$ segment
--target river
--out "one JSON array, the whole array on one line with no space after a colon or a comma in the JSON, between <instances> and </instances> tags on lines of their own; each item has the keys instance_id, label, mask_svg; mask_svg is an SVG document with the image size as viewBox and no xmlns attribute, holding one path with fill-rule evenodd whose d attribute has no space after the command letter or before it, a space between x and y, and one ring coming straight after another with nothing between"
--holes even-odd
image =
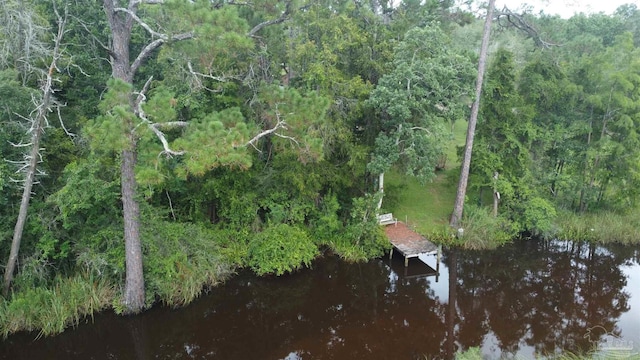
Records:
<instances>
[{"instance_id":1,"label":"river","mask_svg":"<svg viewBox=\"0 0 640 360\"><path fill-rule=\"evenodd\" d=\"M287 359L447 359L457 352L478 346L487 358L511 357L528 358L565 351L578 352L598 347L599 351L617 356L640 353L640 252L637 248L618 246L600 247L579 242L522 240L494 251L444 251L437 277L433 271L437 259L431 256L423 258L431 267L414 258L406 270L400 258L376 260L359 264L349 264L330 256L316 260L311 268L287 276L258 278L248 272L242 272L185 308L174 309L158 306L138 316L122 317L109 313L102 314L58 336L34 340L35 334L18 334L0 342L0 359Z\"/></svg>"}]
</instances>

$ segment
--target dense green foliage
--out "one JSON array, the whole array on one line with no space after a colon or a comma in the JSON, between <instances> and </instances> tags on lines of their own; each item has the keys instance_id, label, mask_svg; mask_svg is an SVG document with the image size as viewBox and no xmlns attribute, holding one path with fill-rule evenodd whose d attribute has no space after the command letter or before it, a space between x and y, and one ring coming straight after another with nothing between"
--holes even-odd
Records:
<instances>
[{"instance_id":1,"label":"dense green foliage","mask_svg":"<svg viewBox=\"0 0 640 360\"><path fill-rule=\"evenodd\" d=\"M140 63L130 82L115 78L105 45L113 43L103 8L90 1L80 0L64 8L70 14L55 85L61 118L52 113L42 143L42 171L34 187L13 290L0 309L4 335L19 329L43 329L43 334L53 333L93 311L110 306L119 311L125 274L124 222L121 167L124 149L135 152L135 200L140 206L140 227L147 307L158 301L173 306L186 304L242 266L259 273L281 275L309 265L318 254L329 251L352 261L380 256L390 246L376 221L378 175L389 171L426 181L434 178L436 167L449 171L435 182L449 193L457 179L451 175L454 131L468 115L482 20L454 6L453 1L377 1L325 0L276 2L267 0L232 5L222 1L170 1L139 6L129 46L132 56L161 41ZM506 27L494 35L477 133L462 237L452 239L450 229L422 224L446 243L478 248L496 245L522 234L636 241L640 179L640 8L626 4L613 15L577 15L569 19L525 14L539 34ZM0 259L5 263L20 201L23 148L40 76L52 52L48 45L63 3L5 0L0 15L0 162ZM399 197L392 186L386 189L385 210ZM493 192L500 193L497 218L491 212ZM58 312L34 313L46 303L58 306ZM97 293L79 295L85 285ZM24 31L29 20L34 32Z\"/></svg>"},{"instance_id":2,"label":"dense green foliage","mask_svg":"<svg viewBox=\"0 0 640 360\"><path fill-rule=\"evenodd\" d=\"M317 247L304 229L297 228L282 223L268 227L253 238L249 245L249 265L258 275L271 274L279 275L296 270L301 266L310 266L312 260L317 254Z\"/></svg>"}]
</instances>

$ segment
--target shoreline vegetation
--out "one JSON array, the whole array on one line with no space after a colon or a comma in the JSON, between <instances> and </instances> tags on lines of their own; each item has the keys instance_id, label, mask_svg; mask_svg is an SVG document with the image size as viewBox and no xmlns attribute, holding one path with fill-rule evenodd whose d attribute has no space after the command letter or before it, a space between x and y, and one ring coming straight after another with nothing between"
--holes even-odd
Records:
<instances>
[{"instance_id":1,"label":"shoreline vegetation","mask_svg":"<svg viewBox=\"0 0 640 360\"><path fill-rule=\"evenodd\" d=\"M123 312L120 303L121 291L112 278L100 276L99 271L109 271L94 266L93 271L69 277L57 276L50 286L41 286L43 274L36 273L39 266L25 266L15 283L28 290L13 293L9 300L0 299L0 333L4 339L15 332L36 332L38 337L55 335L90 319L97 313L103 311ZM261 272L257 266L261 261L250 260L251 252L259 252L254 244L228 246L231 242L223 240L207 247L207 253L191 254L181 259L168 257L160 264L148 264L155 269L149 272L147 308L158 305L176 307L185 306L233 275L235 268L252 267L258 274L265 275L273 273L283 274L309 264L312 258L321 254L315 249L322 248L340 256L346 261L363 261L380 256L373 253L364 253L359 249L340 242L316 243L317 247L309 246L297 250L292 261L299 264L274 271L268 269ZM443 179L448 175L445 171L433 183L425 185L429 190L414 191L424 186L406 179L399 182L400 176L391 176L389 189L392 208L401 221L405 221L435 242L451 247L466 249L493 249L516 239L503 218L495 218L485 209L475 206L466 207L463 225L465 230L463 238L455 238L443 215L448 207L443 206L449 199L452 203L454 194L448 194L450 185ZM625 245L635 245L640 243L640 218L632 213L622 215L609 212L582 215L562 210L556 217L552 228L547 233L537 235L541 239L559 238L593 242L599 244L617 243ZM306 237L305 231L283 228L280 235L284 247L291 231L299 237ZM424 202L434 204L429 211L415 212L416 203ZM169 245L164 249L155 249L166 256L177 249ZM196 241L204 236L191 228L191 241ZM206 259L209 251L221 254L212 261ZM174 241L174 246L185 246L184 239ZM210 231L207 236L221 236ZM262 248L260 255L271 250ZM312 244L313 240L309 238L306 245ZM421 219L420 224L412 219Z\"/></svg>"},{"instance_id":2,"label":"shoreline vegetation","mask_svg":"<svg viewBox=\"0 0 640 360\"><path fill-rule=\"evenodd\" d=\"M370 251L359 241L352 242L310 238L311 230L287 226L282 224L252 241L238 239L239 234L222 230L212 230L166 223L154 218L154 224L146 224L168 235L160 248L156 248L153 241L148 241L147 256L154 260L145 264L148 288L147 308L158 305L176 307L185 306L233 275L235 269L250 267L259 275L284 274L309 265L313 258L320 255L319 248L338 255L346 261L365 261L379 256L385 249L385 239L371 225L353 226L342 229L348 236L362 239L371 236ZM119 273L121 269L107 267L108 258L86 258L80 255L78 260L86 266L87 272L70 277L56 276L47 287L41 264L26 265L16 279L17 287L26 290L13 293L9 299L0 299L0 333L4 339L15 332L36 332L38 337L55 335L92 318L94 314L103 311L124 312L120 301L122 294L115 278L102 276L106 272ZM432 182L424 184L413 178L403 176L397 172L390 172L382 211L393 211L395 216L435 242L446 246L464 249L492 249L521 238L509 221L501 216L493 217L488 208L475 205L466 205L462 226L465 236L458 238L448 224L448 217L453 205L458 164L451 160ZM579 214L569 211L559 211L544 233L534 234L537 239L559 238L593 242L598 244L617 243L630 246L640 243L640 218L633 212L622 214L607 212ZM278 258L283 252L279 248L292 246L289 242L294 239L303 239L289 258ZM455 159L454 147L464 140L464 131L457 130L447 159ZM267 235L281 239L277 243L262 241ZM367 205L363 202L359 213L365 213ZM212 238L218 239L213 242L205 240ZM212 252L220 256L209 257Z\"/></svg>"}]
</instances>

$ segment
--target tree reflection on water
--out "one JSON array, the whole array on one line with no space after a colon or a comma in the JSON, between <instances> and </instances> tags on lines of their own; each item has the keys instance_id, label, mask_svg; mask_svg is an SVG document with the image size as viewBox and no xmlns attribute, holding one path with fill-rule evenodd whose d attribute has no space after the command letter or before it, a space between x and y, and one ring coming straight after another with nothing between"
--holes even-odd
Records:
<instances>
[{"instance_id":1,"label":"tree reflection on water","mask_svg":"<svg viewBox=\"0 0 640 360\"><path fill-rule=\"evenodd\" d=\"M8 338L0 344L0 359L110 359L199 358L232 359L433 359L452 358L456 352L480 346L488 356L550 354L566 350L577 352L587 351L605 336L618 336L623 331L617 327L621 314L629 310L630 295L625 290L627 279L620 266L632 266L638 272L638 251L620 246L605 248L583 243L520 241L494 251L449 251L444 254L439 283L435 277L406 275L423 265L414 259L409 269L404 269L401 258L391 263L385 259L351 265L330 256L314 262L313 268L287 276L258 278L247 272L242 273L189 306L181 309L155 308L137 317L121 317L110 314L97 315L94 323L82 325L59 336L32 341L36 334L22 334Z\"/></svg>"},{"instance_id":2,"label":"tree reflection on water","mask_svg":"<svg viewBox=\"0 0 640 360\"><path fill-rule=\"evenodd\" d=\"M616 323L621 314L629 310L629 294L624 291L627 281L621 270L621 265L628 264L636 252L628 248L605 249L592 244L562 241L539 242L533 241L523 241L516 245L492 251L462 253L457 256L450 256L444 261L457 272L456 307L459 318L459 329L455 336L462 350L482 345L483 338L492 331L502 352L516 354L523 344L532 347L536 354L547 355L563 351L582 352L592 349L604 334L620 336Z\"/></svg>"}]
</instances>

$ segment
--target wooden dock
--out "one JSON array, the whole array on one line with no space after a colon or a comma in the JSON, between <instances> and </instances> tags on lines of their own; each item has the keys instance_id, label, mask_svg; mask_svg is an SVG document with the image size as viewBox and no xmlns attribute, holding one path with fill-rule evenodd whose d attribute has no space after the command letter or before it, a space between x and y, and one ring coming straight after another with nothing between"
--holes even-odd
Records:
<instances>
[{"instance_id":1,"label":"wooden dock","mask_svg":"<svg viewBox=\"0 0 640 360\"><path fill-rule=\"evenodd\" d=\"M390 251L389 258L392 259L394 248L404 256L404 264L407 268L409 259L421 255L437 255L437 265L439 268L440 252L440 248L421 235L409 228L404 222L399 221L395 224L385 225L385 232L390 241L393 246Z\"/></svg>"}]
</instances>

